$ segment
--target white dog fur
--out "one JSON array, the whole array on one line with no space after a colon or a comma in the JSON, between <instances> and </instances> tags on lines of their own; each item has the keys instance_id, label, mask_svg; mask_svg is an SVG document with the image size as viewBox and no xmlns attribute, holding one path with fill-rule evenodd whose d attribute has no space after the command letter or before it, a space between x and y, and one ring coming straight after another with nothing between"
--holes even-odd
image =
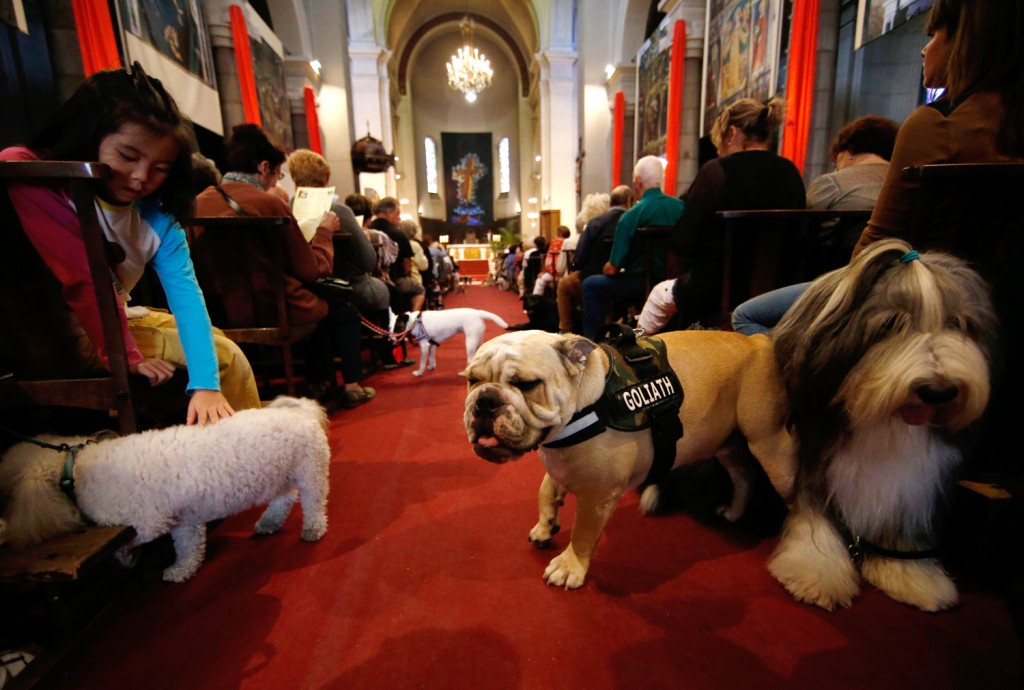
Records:
<instances>
[{"instance_id":1,"label":"white dog fur","mask_svg":"<svg viewBox=\"0 0 1024 690\"><path fill-rule=\"evenodd\" d=\"M434 371L436 367L436 346L460 332L465 334L465 346L468 364L483 341L486 326L485 321L490 321L503 328L508 328L508 324L497 315L483 310L468 308L455 308L410 313L410 320L415 319L410 336L419 345L421 354L418 368L413 372L413 376L420 376L427 370ZM395 314L390 313L391 330L394 331L398 320Z\"/></svg>"},{"instance_id":2,"label":"white dog fur","mask_svg":"<svg viewBox=\"0 0 1024 690\"><path fill-rule=\"evenodd\" d=\"M651 431L627 432L609 428L591 439L569 447L551 448L540 445L557 437L577 412L588 407L603 395L609 355L591 341L577 336L563 336L535 330L510 333L496 337L481 347L467 369L469 387L464 414L465 429L476 454L492 462L504 463L537 448L546 472L538 495L539 519L528 535L531 542L545 547L559 530L558 511L570 491L578 500L569 546L548 564L543 576L548 584L573 589L582 586L602 532L623 492L642 483L653 463ZM674 466L715 457L729 472L734 488L731 502L718 510L728 520L737 520L747 508L754 469L752 456L760 462L773 486L788 504L792 499L796 467L795 449L785 426L785 394L775 366L770 340L763 336L748 337L733 333L694 330L661 334L670 364L685 392L680 414L685 435L676 443ZM640 506L649 512L655 502L656 485L649 485L645 490Z\"/></svg>"},{"instance_id":3,"label":"white dog fur","mask_svg":"<svg viewBox=\"0 0 1024 690\"><path fill-rule=\"evenodd\" d=\"M926 253L907 261L910 246L900 241L886 241L870 246L849 266L819 278L787 314L774 333L776 354L786 385L800 459L796 501L785 524L779 544L769 563L769 571L798 599L830 610L851 605L864 579L895 599L929 612L947 608L957 603L957 589L936 558L894 558L880 550L921 553L935 546L933 523L940 499L952 484L952 472L961 459L959 444L962 431L983 414L989 395L989 354L996 323L984 283L963 261L940 253ZM862 540L864 559L858 570L847 544L858 537Z\"/></svg>"},{"instance_id":4,"label":"white dog fur","mask_svg":"<svg viewBox=\"0 0 1024 690\"><path fill-rule=\"evenodd\" d=\"M264 409L243 411L210 426L176 426L88 444L77 454L73 474L77 507L58 489L66 454L23 442L9 449L0 465L0 491L10 497L6 515L9 539L17 546L31 543L82 527L84 517L102 526L129 525L137 532L130 548L171 533L177 560L163 572L164 580L182 582L195 574L204 559L207 522L232 515L255 505L270 503L255 525L256 533L269 534L281 528L299 494L302 506L302 540L317 541L325 534L330 455L324 410L313 400L279 397ZM87 437L64 438L45 435L39 439L53 445L82 443Z\"/></svg>"}]
</instances>

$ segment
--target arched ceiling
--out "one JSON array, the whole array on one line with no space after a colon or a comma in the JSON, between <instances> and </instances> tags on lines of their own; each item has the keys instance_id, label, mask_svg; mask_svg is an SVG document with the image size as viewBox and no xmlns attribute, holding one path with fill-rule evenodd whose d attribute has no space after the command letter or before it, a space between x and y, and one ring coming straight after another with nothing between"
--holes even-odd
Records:
<instances>
[{"instance_id":1,"label":"arched ceiling","mask_svg":"<svg viewBox=\"0 0 1024 690\"><path fill-rule=\"evenodd\" d=\"M531 2L519 0L399 0L394 0L386 15L386 44L392 52L392 64L397 77L399 92L406 93L410 62L419 44L431 41L445 35L459 32L459 22L465 14L472 15L476 24L476 34L485 37L501 48L516 67L523 95L528 94L530 81L529 72L532 56L538 51L539 33Z\"/></svg>"}]
</instances>

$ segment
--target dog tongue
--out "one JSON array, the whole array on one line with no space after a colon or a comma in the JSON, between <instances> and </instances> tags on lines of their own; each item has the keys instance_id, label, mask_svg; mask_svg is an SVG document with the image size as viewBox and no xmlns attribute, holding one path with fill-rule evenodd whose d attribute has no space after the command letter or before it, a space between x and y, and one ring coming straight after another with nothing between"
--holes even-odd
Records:
<instances>
[{"instance_id":1,"label":"dog tongue","mask_svg":"<svg viewBox=\"0 0 1024 690\"><path fill-rule=\"evenodd\" d=\"M923 405L906 405L900 408L899 413L904 422L909 425L916 426L930 423L934 410L933 406Z\"/></svg>"},{"instance_id":2,"label":"dog tongue","mask_svg":"<svg viewBox=\"0 0 1024 690\"><path fill-rule=\"evenodd\" d=\"M500 443L495 437L491 436L481 436L476 441L480 446L487 447L497 447Z\"/></svg>"}]
</instances>

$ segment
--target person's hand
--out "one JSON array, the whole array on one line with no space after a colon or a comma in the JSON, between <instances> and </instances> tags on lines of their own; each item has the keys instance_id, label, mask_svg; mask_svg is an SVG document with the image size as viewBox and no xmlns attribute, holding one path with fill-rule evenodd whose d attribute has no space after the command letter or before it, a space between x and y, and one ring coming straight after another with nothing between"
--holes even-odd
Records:
<instances>
[{"instance_id":1,"label":"person's hand","mask_svg":"<svg viewBox=\"0 0 1024 690\"><path fill-rule=\"evenodd\" d=\"M130 368L132 373L144 375L152 386L156 386L165 382L173 376L176 366L162 359L146 358L141 361Z\"/></svg>"},{"instance_id":2,"label":"person's hand","mask_svg":"<svg viewBox=\"0 0 1024 690\"><path fill-rule=\"evenodd\" d=\"M190 425L198 423L200 427L209 423L215 423L234 414L234 410L220 391L200 389L194 391L188 406L186 423Z\"/></svg>"},{"instance_id":3,"label":"person's hand","mask_svg":"<svg viewBox=\"0 0 1024 690\"><path fill-rule=\"evenodd\" d=\"M610 262L606 262L603 268L603 275L611 277L617 275L619 271L617 267Z\"/></svg>"},{"instance_id":4,"label":"person's hand","mask_svg":"<svg viewBox=\"0 0 1024 690\"><path fill-rule=\"evenodd\" d=\"M333 233L340 230L340 222L336 214L332 211L328 211L323 217L319 225L329 230Z\"/></svg>"}]
</instances>

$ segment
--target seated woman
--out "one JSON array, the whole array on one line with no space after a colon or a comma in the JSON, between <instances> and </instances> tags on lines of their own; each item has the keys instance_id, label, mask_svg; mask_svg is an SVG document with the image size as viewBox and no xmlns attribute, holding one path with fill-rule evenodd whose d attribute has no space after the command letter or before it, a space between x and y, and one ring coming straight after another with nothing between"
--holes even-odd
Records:
<instances>
[{"instance_id":1,"label":"seated woman","mask_svg":"<svg viewBox=\"0 0 1024 690\"><path fill-rule=\"evenodd\" d=\"M896 122L887 118L869 115L856 119L845 125L832 142L830 154L836 170L815 179L808 188L807 195L808 207L816 209L862 209L873 208L888 171L899 127ZM804 291L810 283L802 283L769 291L737 306L732 315L732 326L734 331L748 335L767 332L775 326L788 309ZM856 239L855 234L845 246L848 253Z\"/></svg>"},{"instance_id":2,"label":"seated woman","mask_svg":"<svg viewBox=\"0 0 1024 690\"><path fill-rule=\"evenodd\" d=\"M285 153L272 143L262 128L254 123L234 126L225 148L225 171L221 186L207 189L196 198L197 216L225 216L292 217L285 233L285 294L290 324L297 326L323 322L341 359L345 385L340 402L341 406L352 407L371 400L375 392L360 386L358 382L362 377L361 361L359 356L361 328L358 312L348 304L338 301L329 302L309 288L319 279L331 275L334 254L332 233L340 228L338 217L332 212L327 212L310 241L306 240L286 203L268 191L280 179ZM316 377L308 370L307 379ZM310 358L314 365L317 358Z\"/></svg>"},{"instance_id":3,"label":"seated woman","mask_svg":"<svg viewBox=\"0 0 1024 690\"><path fill-rule=\"evenodd\" d=\"M239 347L213 329L192 265L183 228L193 214L192 156L195 146L193 130L159 80L148 77L137 63L129 70L107 70L91 75L54 115L27 147L13 147L0 152L0 160L49 160L98 161L109 166L113 176L96 187L96 207L107 241L118 248L123 258L113 269L112 281L117 292L130 368L156 385L168 381L176 368L188 368L190 400L185 421L202 425L232 415L235 410L259 407L259 397L249 364ZM70 308L68 334L77 336L82 369L105 368L106 350L78 218L70 199L60 190L47 185L12 185L8 192L25 232L47 266L61 282ZM133 306L130 319L124 308L147 265L152 265L161 282L172 314Z\"/></svg>"},{"instance_id":4,"label":"seated woman","mask_svg":"<svg viewBox=\"0 0 1024 690\"><path fill-rule=\"evenodd\" d=\"M362 314L376 321L380 311L386 313L389 305L387 288L383 281L369 274L377 267L378 257L366 231L358 222L352 209L336 201L330 208L339 218L341 232L348 236L344 243L337 245L333 261L333 275L348 281L353 287L352 303ZM308 149L298 149L288 156L287 163L288 172L297 187L327 187L332 172L329 165L322 156Z\"/></svg>"},{"instance_id":5,"label":"seated woman","mask_svg":"<svg viewBox=\"0 0 1024 690\"><path fill-rule=\"evenodd\" d=\"M774 209L801 209L805 207L805 191L800 173L793 163L770 150L771 135L783 121L782 102L777 99L764 103L748 97L734 102L721 112L712 127L711 138L720 156L701 167L685 198L685 207L670 237L669 271L677 277L660 283L653 288L639 318L639 326L649 334L660 332L672 317L679 312L682 324L687 325L716 316L720 308L724 256L721 238L713 226L715 212L723 210Z\"/></svg>"}]
</instances>

